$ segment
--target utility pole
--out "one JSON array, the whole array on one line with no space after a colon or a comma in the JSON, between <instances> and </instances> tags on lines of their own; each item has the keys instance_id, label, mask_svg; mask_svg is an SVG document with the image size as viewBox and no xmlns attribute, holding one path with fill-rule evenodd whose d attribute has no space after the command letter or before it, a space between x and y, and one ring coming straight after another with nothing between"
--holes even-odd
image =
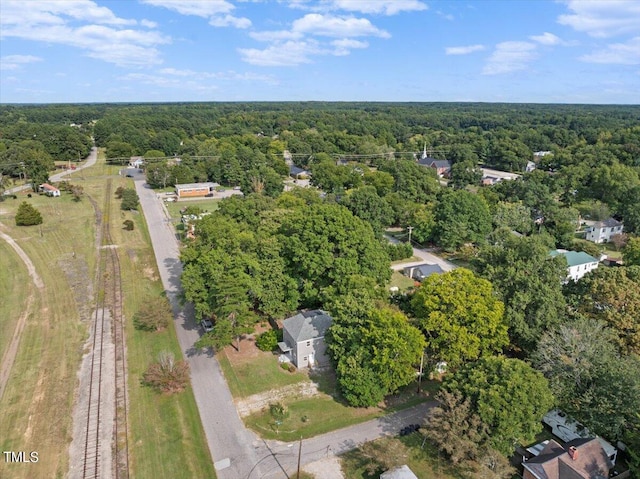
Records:
<instances>
[{"instance_id":1,"label":"utility pole","mask_svg":"<svg viewBox=\"0 0 640 479\"><path fill-rule=\"evenodd\" d=\"M425 353L423 348L421 359L419 375L418 383L417 394L420 394L421 390L421 383L423 371L424 359L424 357Z\"/></svg>"},{"instance_id":2,"label":"utility pole","mask_svg":"<svg viewBox=\"0 0 640 479\"><path fill-rule=\"evenodd\" d=\"M302 441L302 437L300 438L299 447L299 454L297 468L297 472L296 479L299 479L300 475L301 459Z\"/></svg>"},{"instance_id":3,"label":"utility pole","mask_svg":"<svg viewBox=\"0 0 640 479\"><path fill-rule=\"evenodd\" d=\"M407 228L409 233L409 244L411 244L411 236L413 228L412 226L408 226Z\"/></svg>"}]
</instances>

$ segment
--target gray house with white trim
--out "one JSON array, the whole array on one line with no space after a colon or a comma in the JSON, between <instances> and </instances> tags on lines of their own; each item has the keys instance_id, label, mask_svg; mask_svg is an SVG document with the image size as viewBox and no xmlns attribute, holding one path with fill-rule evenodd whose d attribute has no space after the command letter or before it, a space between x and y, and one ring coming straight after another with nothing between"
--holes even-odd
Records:
<instances>
[{"instance_id":1,"label":"gray house with white trim","mask_svg":"<svg viewBox=\"0 0 640 479\"><path fill-rule=\"evenodd\" d=\"M329 359L326 353L326 345L324 338L326 332L332 323L332 319L325 311L319 310L301 312L292 317L288 318L283 321L283 341L277 344L281 351L288 356L292 363L299 368L321 365L328 363Z\"/></svg>"}]
</instances>

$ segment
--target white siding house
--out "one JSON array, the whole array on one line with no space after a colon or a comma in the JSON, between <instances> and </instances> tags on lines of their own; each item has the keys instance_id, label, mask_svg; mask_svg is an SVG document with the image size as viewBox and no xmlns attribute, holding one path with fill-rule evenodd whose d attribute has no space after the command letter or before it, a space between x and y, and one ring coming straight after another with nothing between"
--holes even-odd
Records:
<instances>
[{"instance_id":1,"label":"white siding house","mask_svg":"<svg viewBox=\"0 0 640 479\"><path fill-rule=\"evenodd\" d=\"M560 249L557 250L551 251L550 255L554 257L559 255L564 256L567 262L567 281L570 280L577 281L589 272L599 267L599 260L584 252L569 251Z\"/></svg>"},{"instance_id":2,"label":"white siding house","mask_svg":"<svg viewBox=\"0 0 640 479\"><path fill-rule=\"evenodd\" d=\"M313 310L299 313L283 321L283 342L278 343L282 352L286 354L293 364L298 368L309 367L320 364L321 365L328 362L328 358L326 354L326 345L324 339L325 334L332 322L332 318L325 312L321 310Z\"/></svg>"},{"instance_id":3,"label":"white siding house","mask_svg":"<svg viewBox=\"0 0 640 479\"><path fill-rule=\"evenodd\" d=\"M603 243L610 242L612 237L617 234L621 234L623 231L623 224L612 218L606 220L597 222L586 228L586 239L595 243Z\"/></svg>"}]
</instances>

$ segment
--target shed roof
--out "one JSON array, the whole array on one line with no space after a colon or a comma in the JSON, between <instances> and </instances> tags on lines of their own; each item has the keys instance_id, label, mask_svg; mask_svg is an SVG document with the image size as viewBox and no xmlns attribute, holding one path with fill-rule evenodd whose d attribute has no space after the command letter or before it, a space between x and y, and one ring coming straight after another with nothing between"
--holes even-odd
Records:
<instances>
[{"instance_id":1,"label":"shed roof","mask_svg":"<svg viewBox=\"0 0 640 479\"><path fill-rule=\"evenodd\" d=\"M332 318L325 311L319 310L312 310L299 313L283 321L283 329L287 331L294 341L298 342L323 337L332 322Z\"/></svg>"},{"instance_id":2,"label":"shed roof","mask_svg":"<svg viewBox=\"0 0 640 479\"><path fill-rule=\"evenodd\" d=\"M189 189L210 188L215 188L219 186L221 186L217 183L213 182L202 182L200 183L177 184L176 183L175 188L178 190Z\"/></svg>"},{"instance_id":3,"label":"shed roof","mask_svg":"<svg viewBox=\"0 0 640 479\"><path fill-rule=\"evenodd\" d=\"M380 479L419 479L407 465L403 465L389 470L380 475Z\"/></svg>"}]
</instances>

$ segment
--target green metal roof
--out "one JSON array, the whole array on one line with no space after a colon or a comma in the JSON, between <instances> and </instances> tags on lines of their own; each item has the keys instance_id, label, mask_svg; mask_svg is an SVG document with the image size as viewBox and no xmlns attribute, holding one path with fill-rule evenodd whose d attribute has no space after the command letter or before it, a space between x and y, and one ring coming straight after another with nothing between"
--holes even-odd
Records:
<instances>
[{"instance_id":1,"label":"green metal roof","mask_svg":"<svg viewBox=\"0 0 640 479\"><path fill-rule=\"evenodd\" d=\"M549 253L553 257L560 255L565 257L569 267L581 265L596 262L599 260L584 252L568 251L564 251L554 250Z\"/></svg>"}]
</instances>

